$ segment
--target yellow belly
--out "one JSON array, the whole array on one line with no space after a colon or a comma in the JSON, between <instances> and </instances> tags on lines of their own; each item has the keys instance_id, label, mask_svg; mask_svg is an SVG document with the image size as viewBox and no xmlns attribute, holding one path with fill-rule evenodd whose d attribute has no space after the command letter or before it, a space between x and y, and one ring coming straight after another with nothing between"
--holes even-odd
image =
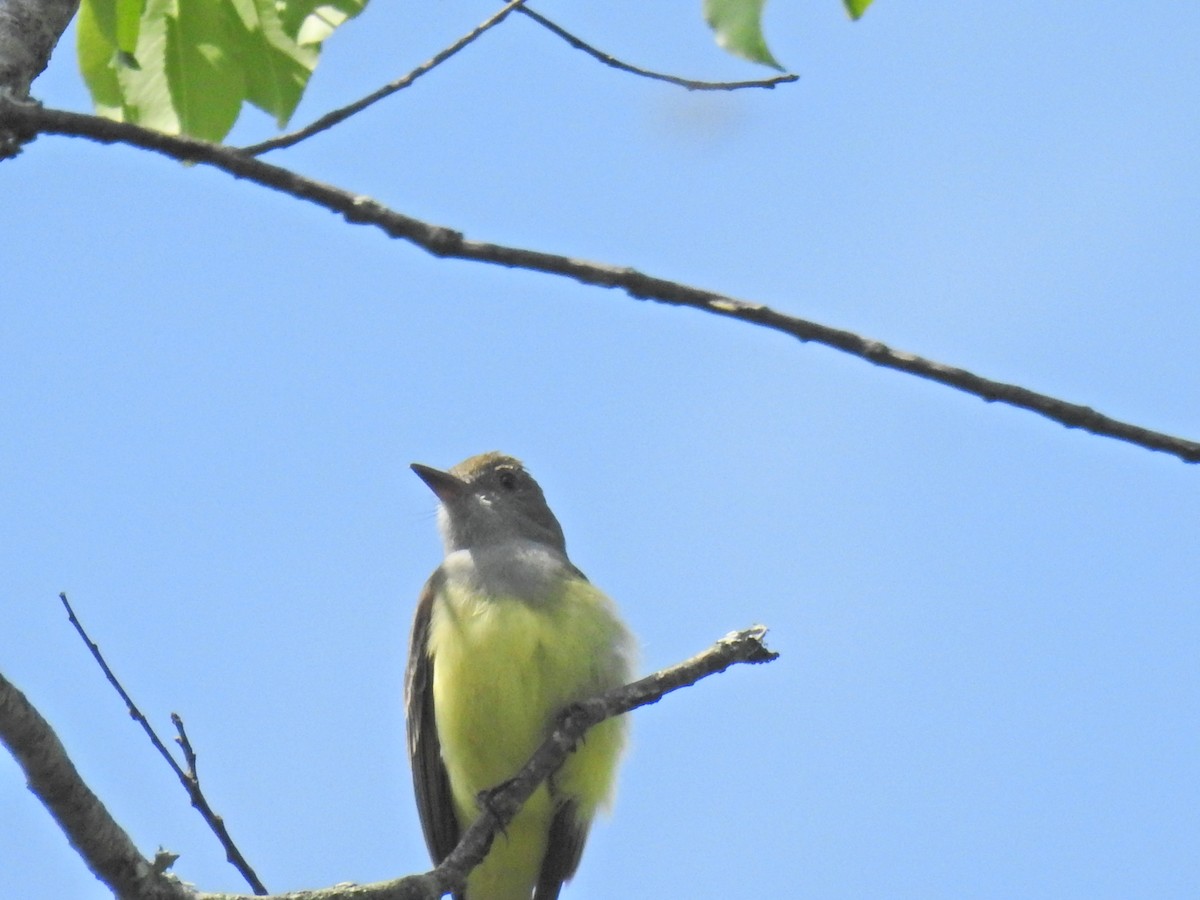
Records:
<instances>
[{"instance_id":1,"label":"yellow belly","mask_svg":"<svg viewBox=\"0 0 1200 900\"><path fill-rule=\"evenodd\" d=\"M477 815L477 794L510 778L529 758L552 727L554 715L567 704L628 680L628 639L608 598L584 580L565 580L561 595L536 605L509 598L484 598L453 582L445 584L432 615L428 649L433 661L433 693L438 733L460 827L467 828ZM625 738L623 718L598 725L552 779L531 797L505 834L497 835L489 856L468 881L470 900L528 900L540 869L550 824L559 797L575 799L581 820L587 821L611 795L617 761Z\"/></svg>"}]
</instances>

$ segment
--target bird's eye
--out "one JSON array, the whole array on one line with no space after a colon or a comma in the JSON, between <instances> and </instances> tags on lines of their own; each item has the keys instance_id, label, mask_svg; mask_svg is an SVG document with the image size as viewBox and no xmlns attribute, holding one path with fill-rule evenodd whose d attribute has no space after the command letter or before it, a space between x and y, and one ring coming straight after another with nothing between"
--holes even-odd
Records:
<instances>
[{"instance_id":1,"label":"bird's eye","mask_svg":"<svg viewBox=\"0 0 1200 900\"><path fill-rule=\"evenodd\" d=\"M510 491L515 489L517 485L517 478L514 472L508 471L503 471L499 473L498 479L501 486L506 490Z\"/></svg>"}]
</instances>

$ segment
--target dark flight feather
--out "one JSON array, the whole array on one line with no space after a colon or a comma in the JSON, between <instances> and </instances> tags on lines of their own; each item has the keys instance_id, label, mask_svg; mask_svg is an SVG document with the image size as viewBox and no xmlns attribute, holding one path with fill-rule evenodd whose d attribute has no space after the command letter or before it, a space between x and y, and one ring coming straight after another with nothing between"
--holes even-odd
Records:
<instances>
[{"instance_id":1,"label":"dark flight feather","mask_svg":"<svg viewBox=\"0 0 1200 900\"><path fill-rule=\"evenodd\" d=\"M433 662L427 651L430 621L434 599L445 579L440 567L426 583L419 599L413 624L405 688L407 733L414 788L419 816L429 852L435 863L440 863L456 846L460 838L448 775L443 764L435 717L433 693Z\"/></svg>"}]
</instances>

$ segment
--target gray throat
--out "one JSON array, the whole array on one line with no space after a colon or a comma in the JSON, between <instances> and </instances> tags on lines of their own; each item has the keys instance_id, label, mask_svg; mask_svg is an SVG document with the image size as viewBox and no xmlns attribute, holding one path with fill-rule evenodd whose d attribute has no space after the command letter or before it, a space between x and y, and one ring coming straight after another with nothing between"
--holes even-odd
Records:
<instances>
[{"instance_id":1,"label":"gray throat","mask_svg":"<svg viewBox=\"0 0 1200 900\"><path fill-rule=\"evenodd\" d=\"M561 583L566 579L584 577L562 553L548 545L528 540L519 540L458 550L446 556L441 568L450 582L462 584L489 597L512 597L534 604L545 603L558 596Z\"/></svg>"}]
</instances>

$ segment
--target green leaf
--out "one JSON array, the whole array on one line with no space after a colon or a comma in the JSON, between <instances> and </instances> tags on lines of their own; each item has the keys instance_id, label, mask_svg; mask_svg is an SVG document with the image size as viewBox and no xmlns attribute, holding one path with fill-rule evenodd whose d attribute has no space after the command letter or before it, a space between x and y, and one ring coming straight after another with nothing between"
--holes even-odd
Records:
<instances>
[{"instance_id":1,"label":"green leaf","mask_svg":"<svg viewBox=\"0 0 1200 900\"><path fill-rule=\"evenodd\" d=\"M291 0L281 12L281 19L285 32L302 45L319 45L338 27L347 20L358 15L366 5L366 0Z\"/></svg>"},{"instance_id":2,"label":"green leaf","mask_svg":"<svg viewBox=\"0 0 1200 900\"><path fill-rule=\"evenodd\" d=\"M144 8L144 0L87 0L95 31L108 43L128 55L132 55L135 49L141 16Z\"/></svg>"},{"instance_id":3,"label":"green leaf","mask_svg":"<svg viewBox=\"0 0 1200 900\"><path fill-rule=\"evenodd\" d=\"M122 120L122 94L117 78L115 59L117 52L115 41L106 36L97 18L96 4L91 0L82 0L78 15L76 35L76 49L81 73L92 96L97 114L112 119Z\"/></svg>"},{"instance_id":4,"label":"green leaf","mask_svg":"<svg viewBox=\"0 0 1200 900\"><path fill-rule=\"evenodd\" d=\"M81 0L81 10L85 10L91 21L88 27L108 45L115 47L117 42L116 11L116 0Z\"/></svg>"},{"instance_id":5,"label":"green leaf","mask_svg":"<svg viewBox=\"0 0 1200 900\"><path fill-rule=\"evenodd\" d=\"M849 15L854 20L859 20L874 0L843 0L844 4Z\"/></svg>"},{"instance_id":6,"label":"green leaf","mask_svg":"<svg viewBox=\"0 0 1200 900\"><path fill-rule=\"evenodd\" d=\"M236 12L234 19L234 41L241 59L254 62L244 67L248 101L276 118L277 124L282 128L294 112L318 59L318 48L300 45L285 31L279 11L272 0L232 0L232 7Z\"/></svg>"},{"instance_id":7,"label":"green leaf","mask_svg":"<svg viewBox=\"0 0 1200 900\"><path fill-rule=\"evenodd\" d=\"M233 61L230 53L228 9L224 4L215 4L210 0L175 0L176 14L166 18L166 47L165 68L171 103L184 133L218 142L229 132L238 116L246 92L242 68Z\"/></svg>"},{"instance_id":8,"label":"green leaf","mask_svg":"<svg viewBox=\"0 0 1200 900\"><path fill-rule=\"evenodd\" d=\"M291 118L318 60L320 45L343 22L362 11L367 0L83 0L77 39L81 70L99 114L171 133L182 132L215 141L223 139L232 127L245 101L273 115L281 128Z\"/></svg>"},{"instance_id":9,"label":"green leaf","mask_svg":"<svg viewBox=\"0 0 1200 900\"><path fill-rule=\"evenodd\" d=\"M766 0L704 0L704 13L706 20L714 32L718 45L729 52L747 59L783 71L784 67L776 60L767 47L761 28L762 10Z\"/></svg>"},{"instance_id":10,"label":"green leaf","mask_svg":"<svg viewBox=\"0 0 1200 900\"><path fill-rule=\"evenodd\" d=\"M141 17L144 10L145 0L115 0L115 43L119 50L128 57L135 58L135 52L140 26Z\"/></svg>"},{"instance_id":11,"label":"green leaf","mask_svg":"<svg viewBox=\"0 0 1200 900\"><path fill-rule=\"evenodd\" d=\"M174 13L175 0L147 0L139 30L137 45L134 54L140 64L137 69L124 66L117 67L116 76L121 94L122 119L167 133L178 133L182 130L179 116L175 109L167 76L167 18Z\"/></svg>"}]
</instances>

